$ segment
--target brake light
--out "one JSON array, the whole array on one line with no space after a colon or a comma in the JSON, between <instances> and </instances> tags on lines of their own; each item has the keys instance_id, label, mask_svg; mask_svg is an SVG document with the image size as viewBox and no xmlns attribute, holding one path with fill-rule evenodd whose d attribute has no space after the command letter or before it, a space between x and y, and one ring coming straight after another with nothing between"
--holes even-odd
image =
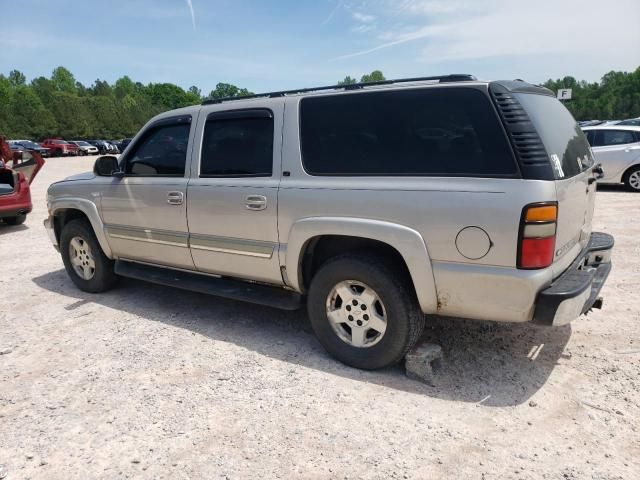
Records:
<instances>
[{"instance_id":1,"label":"brake light","mask_svg":"<svg viewBox=\"0 0 640 480\"><path fill-rule=\"evenodd\" d=\"M539 203L525 206L522 213L519 236L518 259L517 266L521 269L538 269L545 268L551 265L554 257L558 212L558 206L554 203Z\"/></svg>"}]
</instances>

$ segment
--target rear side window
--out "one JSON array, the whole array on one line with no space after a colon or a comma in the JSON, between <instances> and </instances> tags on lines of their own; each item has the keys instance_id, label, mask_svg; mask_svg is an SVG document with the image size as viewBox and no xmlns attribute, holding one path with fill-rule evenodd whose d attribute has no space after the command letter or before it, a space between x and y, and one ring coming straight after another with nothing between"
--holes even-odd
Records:
<instances>
[{"instance_id":1,"label":"rear side window","mask_svg":"<svg viewBox=\"0 0 640 480\"><path fill-rule=\"evenodd\" d=\"M527 93L516 93L515 96L526 111L543 143L549 156L554 173L556 179L568 178L576 175L593 166L594 160L586 137L571 114L558 99L551 96Z\"/></svg>"},{"instance_id":2,"label":"rear side window","mask_svg":"<svg viewBox=\"0 0 640 480\"><path fill-rule=\"evenodd\" d=\"M638 141L632 131L622 130L606 130L602 129L595 132L596 134L593 146L611 146L629 144Z\"/></svg>"},{"instance_id":3,"label":"rear side window","mask_svg":"<svg viewBox=\"0 0 640 480\"><path fill-rule=\"evenodd\" d=\"M301 101L301 120L300 131L303 163L306 171L312 175L411 176L512 176L517 174L516 164L488 97L478 90L465 88L433 88L429 89L358 93L306 98Z\"/></svg>"},{"instance_id":4,"label":"rear side window","mask_svg":"<svg viewBox=\"0 0 640 480\"><path fill-rule=\"evenodd\" d=\"M258 117L219 119L214 118L207 121L204 131L201 158L200 177L272 176L273 163L273 148L274 126L272 116L264 116Z\"/></svg>"}]
</instances>

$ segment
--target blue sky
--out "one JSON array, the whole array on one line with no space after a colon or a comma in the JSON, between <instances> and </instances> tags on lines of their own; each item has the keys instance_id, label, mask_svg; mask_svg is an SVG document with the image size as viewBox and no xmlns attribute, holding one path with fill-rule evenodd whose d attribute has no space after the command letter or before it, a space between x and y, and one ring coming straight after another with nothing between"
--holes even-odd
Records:
<instances>
[{"instance_id":1,"label":"blue sky","mask_svg":"<svg viewBox=\"0 0 640 480\"><path fill-rule=\"evenodd\" d=\"M97 77L111 82L124 75L141 82L173 82L186 88L195 84L206 94L219 82L230 82L257 92L334 83L347 75L358 76L380 68L388 78L454 73L471 73L483 79L520 78L533 82L570 75L593 81L609 70L632 70L640 65L640 0L286 0L278 1L208 0L76 0L0 0L3 22L0 32L0 73L19 68L29 79L41 75L49 76L53 68L61 64L71 70L78 80L89 86Z\"/></svg>"}]
</instances>

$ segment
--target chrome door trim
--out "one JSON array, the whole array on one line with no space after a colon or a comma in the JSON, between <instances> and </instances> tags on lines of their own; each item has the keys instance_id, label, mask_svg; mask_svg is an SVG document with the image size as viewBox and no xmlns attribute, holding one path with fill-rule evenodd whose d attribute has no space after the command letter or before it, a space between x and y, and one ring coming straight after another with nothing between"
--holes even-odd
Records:
<instances>
[{"instance_id":1,"label":"chrome door trim","mask_svg":"<svg viewBox=\"0 0 640 480\"><path fill-rule=\"evenodd\" d=\"M110 238L137 241L155 244L160 244L200 250L239 255L268 259L272 258L276 247L275 243L233 238L193 234L189 235L181 232L166 231L115 225L105 225L105 231Z\"/></svg>"},{"instance_id":2,"label":"chrome door trim","mask_svg":"<svg viewBox=\"0 0 640 480\"><path fill-rule=\"evenodd\" d=\"M189 240L189 244L192 249L209 251L241 255L268 259L272 258L275 247L274 243L268 242L254 241L243 239L191 234Z\"/></svg>"},{"instance_id":3,"label":"chrome door trim","mask_svg":"<svg viewBox=\"0 0 640 480\"><path fill-rule=\"evenodd\" d=\"M158 244L188 248L188 234L179 232L157 230L142 228L127 227L110 225L105 225L105 231L110 238L114 238Z\"/></svg>"}]
</instances>

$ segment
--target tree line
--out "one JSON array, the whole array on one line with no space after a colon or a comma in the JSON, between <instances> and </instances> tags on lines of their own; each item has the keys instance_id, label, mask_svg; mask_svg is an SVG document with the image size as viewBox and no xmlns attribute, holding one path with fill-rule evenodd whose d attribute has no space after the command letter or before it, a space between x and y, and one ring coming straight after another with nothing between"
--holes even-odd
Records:
<instances>
[{"instance_id":1,"label":"tree line","mask_svg":"<svg viewBox=\"0 0 640 480\"><path fill-rule=\"evenodd\" d=\"M153 116L164 111L199 103L205 98L239 97L252 94L248 89L225 83L218 83L215 89L205 95L195 86L185 89L170 83L148 83L135 82L127 76L118 79L112 84L98 78L89 88L77 81L71 72L63 67L56 67L49 78L42 76L35 78L28 82L24 74L16 70L0 75L0 133L10 138L26 138L38 140L50 136L70 139L93 138L115 139L132 136ZM590 83L570 77L545 82L544 86L554 91L560 88L573 88L573 99L565 103L578 120L625 118L640 116L640 67L633 72L610 72L604 75L601 81ZM361 77L360 82L382 81L386 79L381 71L376 70ZM355 77L347 76L338 84L347 85L359 82Z\"/></svg>"}]
</instances>

